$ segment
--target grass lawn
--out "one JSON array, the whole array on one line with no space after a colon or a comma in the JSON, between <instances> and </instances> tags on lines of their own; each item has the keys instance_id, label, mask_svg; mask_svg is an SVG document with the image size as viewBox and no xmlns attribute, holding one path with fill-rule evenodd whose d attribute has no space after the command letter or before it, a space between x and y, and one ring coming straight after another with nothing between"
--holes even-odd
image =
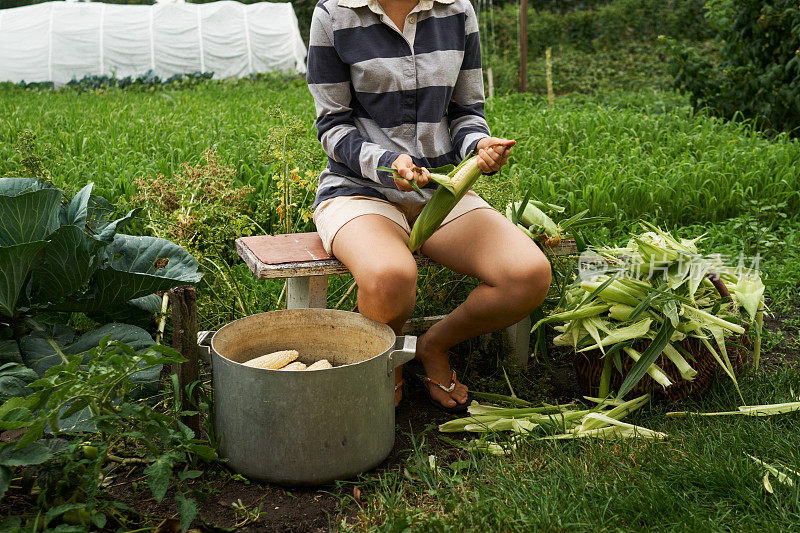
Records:
<instances>
[{"instance_id":1,"label":"grass lawn","mask_svg":"<svg viewBox=\"0 0 800 533\"><path fill-rule=\"evenodd\" d=\"M668 530L673 531L792 530L800 519L800 491L798 487L776 486L774 494L767 494L762 485L763 470L744 454L750 454L768 462L777 461L796 470L800 465L798 442L800 419L796 413L769 418L735 417L701 418L665 418L664 413L676 408L658 404L628 420L633 423L670 434L664 442L623 441L619 442L576 441L542 442L530 439L506 457L457 452L438 442L435 429L416 436L403 466L367 476L357 482L363 503L356 517L346 520L351 530L416 531L529 531ZM793 366L771 365L768 370L749 374L741 380L743 394L749 404L796 400L789 392L800 389L796 347ZM725 381L700 402L684 402L677 409L704 411L730 410L739 400ZM436 458L436 470L429 467L431 454Z\"/></svg>"},{"instance_id":2,"label":"grass lawn","mask_svg":"<svg viewBox=\"0 0 800 533\"><path fill-rule=\"evenodd\" d=\"M374 473L319 491L295 491L248 483L219 468L192 482L206 521L230 525L244 514L230 505L238 498L255 514L248 527L275 530L341 529L398 531L661 530L792 530L800 521L800 482L789 488L773 480L775 494L767 494L762 485L764 470L746 457L746 453L800 470L800 416L666 419L667 406L657 404L635 415L631 421L670 434L666 442L527 442L508 458L462 452L440 441L431 425L447 419L426 406L420 390L413 384L398 417L398 442L390 461ZM770 306L777 313L765 338L765 365L741 378L743 397L749 404L795 401L800 388L797 358L800 218L800 144L785 137L768 139L747 127L692 114L685 99L671 92L646 90L563 96L552 110L539 96L504 96L487 103L487 115L495 135L519 139L510 166L500 175L484 178L475 189L500 210L532 184L538 199L566 206L568 215L584 209L612 220L586 234L593 243L622 242L642 218L689 237L707 233L704 250L760 257ZM281 232L282 223L273 206L281 191L283 162L289 161L302 173L319 171L325 160L315 138L313 104L303 81L270 79L260 81L212 82L142 91L31 91L0 86L0 176L15 175L30 167L30 157L38 158L55 183L73 192L90 181L122 210L129 207L137 193L134 180L179 174L182 163L198 164L206 150L216 150L221 164L235 171L234 184L253 188L246 198L253 231ZM523 369L515 368L497 351L466 342L455 367L472 388L504 392L503 367L508 368L518 395L534 400L576 398L568 353L558 352ZM256 283L229 250L203 263L208 273L200 289L201 327L211 329L242 315L278 307L282 283ZM474 282L433 268L421 277L417 315L449 311ZM680 410L730 410L741 404L728 380L719 380L706 399L680 406ZM279 158L264 155L281 133L292 132L291 148ZM300 217L310 198L296 195L295 230L313 227ZM344 277L332 283L329 305L336 305L351 280ZM174 509L141 502L143 511L155 521ZM146 489L142 483L119 492L117 497L134 502ZM35 148L18 150L23 129L36 133ZM353 294L341 302L341 309L353 308ZM234 286L241 301L227 297ZM429 455L435 456L437 468L430 468ZM151 231L143 222L133 230Z\"/></svg>"}]
</instances>

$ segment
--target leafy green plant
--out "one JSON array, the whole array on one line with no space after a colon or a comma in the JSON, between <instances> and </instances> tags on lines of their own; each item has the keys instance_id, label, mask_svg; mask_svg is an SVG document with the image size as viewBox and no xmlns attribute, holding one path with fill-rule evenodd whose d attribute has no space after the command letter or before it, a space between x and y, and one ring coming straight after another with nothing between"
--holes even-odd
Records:
<instances>
[{"instance_id":1,"label":"leafy green plant","mask_svg":"<svg viewBox=\"0 0 800 533\"><path fill-rule=\"evenodd\" d=\"M20 157L20 164L23 177L37 178L49 181L51 176L43 161L43 157L37 146L35 133L30 130L24 130L19 133L15 147Z\"/></svg>"},{"instance_id":2,"label":"leafy green plant","mask_svg":"<svg viewBox=\"0 0 800 533\"><path fill-rule=\"evenodd\" d=\"M796 135L800 126L800 7L794 0L709 0L706 5L706 12L720 44L719 57L702 55L691 46L664 39L673 57L671 69L675 79L675 85L690 94L693 106L697 109L706 109L715 114L730 119L739 118L750 119L766 130L791 132Z\"/></svg>"},{"instance_id":3,"label":"leafy green plant","mask_svg":"<svg viewBox=\"0 0 800 533\"><path fill-rule=\"evenodd\" d=\"M38 379L29 384L30 394L9 399L0 406L0 430L27 429L16 442L0 443L0 499L12 483L18 487L16 494L32 506L21 517L36 521L36 510L45 527L59 523L103 527L109 518L121 525L127 524L125 509L111 501L104 490L119 466L142 465L147 484L155 500L161 501L171 487L177 486L176 498L185 530L196 513L197 505L180 490L180 482L200 476L199 462L216 460L215 449L175 419L177 415L188 414L177 402L165 412L136 397L140 374L159 371L162 366L184 361L180 354L169 348L155 345L138 352L131 346L105 336L86 355L65 355L63 364L51 367ZM73 417L84 411L88 411L91 427L73 425ZM92 433L79 433L90 428ZM47 438L48 432L57 438Z\"/></svg>"},{"instance_id":4,"label":"leafy green plant","mask_svg":"<svg viewBox=\"0 0 800 533\"><path fill-rule=\"evenodd\" d=\"M0 183L0 340L0 361L22 363L33 368L41 376L49 367L64 361L64 354L84 353L98 337L90 332L90 338L79 339L62 351L60 346L72 341L69 330L62 326L44 327L38 317L55 312L81 312L91 314L121 306L147 307L154 292L167 290L177 285L196 282L202 277L197 271L197 261L181 247L169 241L154 237L125 235L117 232L135 216L138 210L133 210L120 219L111 220L113 210L108 202L91 194L93 184L87 185L68 202L64 202L62 192L49 183L31 178L1 178ZM142 331L132 326L116 325L112 333L118 338L138 334Z\"/></svg>"},{"instance_id":5,"label":"leafy green plant","mask_svg":"<svg viewBox=\"0 0 800 533\"><path fill-rule=\"evenodd\" d=\"M548 46L571 45L584 53L616 47L621 43L653 41L658 35L665 34L677 39L694 41L706 39L710 32L709 24L703 17L703 0L675 0L668 2L656 0L613 0L605 3L593 2L575 9L556 12L546 9L541 9L529 4L528 15L528 53L530 58L541 56ZM479 15L483 48L489 53L505 50L517 50L519 35L519 4L509 2L500 8L482 10Z\"/></svg>"},{"instance_id":6,"label":"leafy green plant","mask_svg":"<svg viewBox=\"0 0 800 533\"><path fill-rule=\"evenodd\" d=\"M271 173L270 181L278 186L268 206L268 212L278 214L277 221L272 215L266 224L275 232L289 233L303 231L309 228L312 217L311 207L316 191L316 178L318 174L313 168L313 156L316 146L309 146L307 129L304 123L275 105L266 110L279 124L270 130L265 143L259 154L259 158L267 167ZM300 167L309 168L310 165L312 169L301 172Z\"/></svg>"}]
</instances>

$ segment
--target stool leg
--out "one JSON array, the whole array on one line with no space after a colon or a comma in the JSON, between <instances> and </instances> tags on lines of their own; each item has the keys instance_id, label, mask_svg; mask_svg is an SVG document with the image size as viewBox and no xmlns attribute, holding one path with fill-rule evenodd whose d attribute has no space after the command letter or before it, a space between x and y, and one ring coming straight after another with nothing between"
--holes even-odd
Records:
<instances>
[{"instance_id":1,"label":"stool leg","mask_svg":"<svg viewBox=\"0 0 800 533\"><path fill-rule=\"evenodd\" d=\"M289 278L287 281L287 309L310 308L327 308L327 296L328 276L313 276Z\"/></svg>"},{"instance_id":2,"label":"stool leg","mask_svg":"<svg viewBox=\"0 0 800 533\"><path fill-rule=\"evenodd\" d=\"M530 332L532 323L529 317L525 317L521 321L506 328L506 347L509 351L513 352L518 361L523 367L527 364L530 354Z\"/></svg>"}]
</instances>

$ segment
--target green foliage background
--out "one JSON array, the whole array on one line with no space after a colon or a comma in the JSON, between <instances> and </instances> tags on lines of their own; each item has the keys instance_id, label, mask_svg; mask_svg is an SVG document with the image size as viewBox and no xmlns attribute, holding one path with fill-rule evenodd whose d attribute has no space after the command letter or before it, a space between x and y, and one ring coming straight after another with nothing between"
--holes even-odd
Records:
<instances>
[{"instance_id":1,"label":"green foliage background","mask_svg":"<svg viewBox=\"0 0 800 533\"><path fill-rule=\"evenodd\" d=\"M800 127L800 4L793 0L710 0L707 5L707 15L719 46L719 56L709 56L699 53L695 47L670 42L674 59L673 72L676 77L676 85L690 94L693 107L697 109L705 108L715 114L730 119L752 119L761 127L770 131L789 131L796 136Z\"/></svg>"}]
</instances>

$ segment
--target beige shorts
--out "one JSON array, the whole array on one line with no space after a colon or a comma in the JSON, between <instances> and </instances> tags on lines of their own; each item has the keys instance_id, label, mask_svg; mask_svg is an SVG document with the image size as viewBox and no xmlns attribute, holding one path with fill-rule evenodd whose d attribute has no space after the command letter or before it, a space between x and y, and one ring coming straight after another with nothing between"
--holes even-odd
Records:
<instances>
[{"instance_id":1,"label":"beige shorts","mask_svg":"<svg viewBox=\"0 0 800 533\"><path fill-rule=\"evenodd\" d=\"M317 231L327 252L332 255L332 243L339 230L350 221L362 215L376 214L384 217L394 222L410 235L411 227L425 204L409 206L394 204L384 200L365 196L339 196L321 202L315 210L313 216ZM444 220L440 227L472 210L484 208L493 209L490 205L473 191L468 191L466 195L460 200Z\"/></svg>"}]
</instances>

